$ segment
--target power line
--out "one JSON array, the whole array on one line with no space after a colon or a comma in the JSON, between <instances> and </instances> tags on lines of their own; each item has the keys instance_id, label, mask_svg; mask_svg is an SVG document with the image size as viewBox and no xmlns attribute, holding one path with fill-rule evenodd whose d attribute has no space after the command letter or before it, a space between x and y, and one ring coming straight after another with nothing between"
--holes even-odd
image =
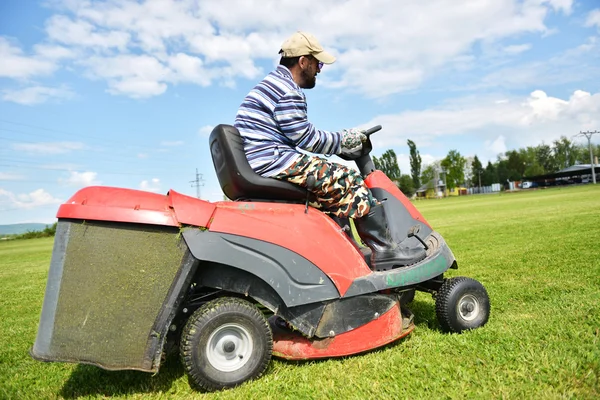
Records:
<instances>
[{"instance_id":1,"label":"power line","mask_svg":"<svg viewBox=\"0 0 600 400\"><path fill-rule=\"evenodd\" d=\"M55 129L47 128L29 124L0 119L0 122L3 122L45 131L57 133L77 138L84 138L99 141L106 144L123 145L141 149L156 150L156 147L138 143L132 144L121 141L108 139L104 136L100 137L101 136L86 135L78 133L64 131ZM34 136L40 136L47 137L47 135L42 135L38 133L31 133L18 130L4 128L0 128L1 131L4 131Z\"/></svg>"},{"instance_id":2,"label":"power line","mask_svg":"<svg viewBox=\"0 0 600 400\"><path fill-rule=\"evenodd\" d=\"M117 146L127 148L143 150L152 150L156 152L157 148L153 146L146 146L138 144L134 144L103 138L80 135L69 135L75 138L69 138L64 136L60 137L55 135L51 136L47 134L33 133L14 130L4 128L0 128L0 131L16 133L28 136L41 137L41 138L59 140L64 142L68 141L82 143L81 139L87 139L93 142L98 142L105 146ZM38 141L25 140L20 138L13 138L2 136L0 139L11 141L14 143L41 143Z\"/></svg>"},{"instance_id":3,"label":"power line","mask_svg":"<svg viewBox=\"0 0 600 400\"><path fill-rule=\"evenodd\" d=\"M89 135L83 135L79 133L69 132L61 130L54 129L42 127L34 125L0 119L0 122L3 122L22 126L61 134L79 138L84 138L96 140L103 142L110 142L114 144L122 144L125 143L121 141L107 140L106 137L102 137ZM12 132L16 133L20 133L35 136L40 136L40 134L36 134L15 130L8 129L4 128L0 128L0 130ZM135 147L153 149L155 148L151 146L147 146L136 144Z\"/></svg>"},{"instance_id":4,"label":"power line","mask_svg":"<svg viewBox=\"0 0 600 400\"><path fill-rule=\"evenodd\" d=\"M59 130L48 128L38 126L34 125L28 124L12 121L1 119L0 118L0 122L3 122L22 126L49 131L54 132L72 135L76 135L73 133Z\"/></svg>"},{"instance_id":5,"label":"power line","mask_svg":"<svg viewBox=\"0 0 600 400\"><path fill-rule=\"evenodd\" d=\"M69 172L74 171L74 169L60 168L50 168L52 167L45 168L41 167L20 165L8 164L0 164L0 166L9 167L28 169L40 170L59 171L65 171ZM97 171L93 171L107 175L122 175L141 176L145 176L157 172L147 171L137 173L129 172L123 172Z\"/></svg>"},{"instance_id":6,"label":"power line","mask_svg":"<svg viewBox=\"0 0 600 400\"><path fill-rule=\"evenodd\" d=\"M77 149L69 149L64 153L51 153L29 152L38 157L40 156L51 157L58 156L63 157L68 153L70 158L85 157L89 160L89 153L93 153L98 154L102 161L112 162L110 163L119 162L130 164L132 160L131 154L123 153L119 154L120 150L126 152L128 148L134 148L134 146L124 145L126 146L118 146L116 150L115 149L92 147L84 147ZM165 157L157 156L153 154L146 157L133 157L133 160L139 161L147 159L153 162L175 163L175 165L179 165L182 159L181 155L174 153L170 153ZM16 140L0 136L0 140L6 140L15 144L23 143L38 144L40 143L38 142L23 140ZM7 159L0 155L1 160L5 160ZM142 151L145 149L137 149ZM184 157L185 159L189 157Z\"/></svg>"},{"instance_id":7,"label":"power line","mask_svg":"<svg viewBox=\"0 0 600 400\"><path fill-rule=\"evenodd\" d=\"M5 128L0 126L0 131L16 133L23 135L66 141L70 140L76 140L86 148L74 149L71 150L87 153L92 152L98 153L104 159L119 160L116 162L130 162L121 159L127 157L129 159L131 151L136 151L142 153L149 153L152 161L174 162L175 156L179 165L182 159L181 153L175 150L172 154L170 148L163 146L144 145L138 142L134 143L128 143L123 141L107 139L105 135L101 137L71 132L3 119L0 119L1 122L70 136L66 138L55 135L27 132L20 130ZM24 140L20 138L0 136L0 140L5 140L9 143L17 144L21 143L40 144L40 142L28 140ZM101 146L81 143L81 138L86 138L101 144ZM122 158L118 154L119 152L127 153ZM160 157L159 154L164 152L168 153ZM56 154L43 154L51 156Z\"/></svg>"},{"instance_id":8,"label":"power line","mask_svg":"<svg viewBox=\"0 0 600 400\"><path fill-rule=\"evenodd\" d=\"M133 165L141 167L140 163L136 164L128 160L118 159L101 159L90 166L89 162L86 167L80 162L76 160L66 160L63 162L54 162L49 161L45 162L26 160L14 158L8 158L0 157L0 162L3 162L2 166L17 168L30 168L44 170L78 171L81 170L96 170L101 173L103 172L101 164L109 163L113 166L117 163L126 164L128 169ZM187 168L174 161L171 161L160 165L167 167L169 171L180 170L186 169ZM166 169L158 167L156 168L143 168L143 171L147 173L163 173ZM11 163L9 164L4 164L4 162Z\"/></svg>"},{"instance_id":9,"label":"power line","mask_svg":"<svg viewBox=\"0 0 600 400\"><path fill-rule=\"evenodd\" d=\"M593 184L596 184L595 168L593 155L591 141L591 137L595 134L596 134L600 133L599 131L588 131L584 132L580 131L579 135L576 136L584 136L588 139L588 143L590 158L590 168L591 166Z\"/></svg>"},{"instance_id":10,"label":"power line","mask_svg":"<svg viewBox=\"0 0 600 400\"><path fill-rule=\"evenodd\" d=\"M68 141L66 140L58 142L45 142L17 139L0 135L0 140L5 140L14 145L18 145L24 143L42 145L50 144L73 143L80 144L85 147L70 149L66 150L75 152L79 151L92 152L100 153L104 158L109 150L111 155L112 153L116 155L115 150L123 151L132 150L141 152L146 152L149 150L160 153L166 149L158 149L155 147L147 147L115 142L113 140L114 145L110 145L109 141L105 141L100 145L95 144L89 145L79 141ZM169 158L156 157L156 155L152 155L152 160L169 160ZM43 155L55 155L61 153L46 153ZM172 157L179 157L181 156L172 152ZM37 151L35 155L39 155L42 151ZM130 155L128 154L124 156L130 157ZM0 132L4 129L0 128ZM28 151L31 153L35 151Z\"/></svg>"}]
</instances>

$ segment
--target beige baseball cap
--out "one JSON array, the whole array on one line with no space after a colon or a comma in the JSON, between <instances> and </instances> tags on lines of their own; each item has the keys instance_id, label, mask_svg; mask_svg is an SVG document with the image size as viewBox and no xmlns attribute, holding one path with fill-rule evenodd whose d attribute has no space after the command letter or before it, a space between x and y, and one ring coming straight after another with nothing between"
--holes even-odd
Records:
<instances>
[{"instance_id":1,"label":"beige baseball cap","mask_svg":"<svg viewBox=\"0 0 600 400\"><path fill-rule=\"evenodd\" d=\"M307 55L311 55L325 64L333 64L337 59L332 55L324 50L320 44L314 36L306 32L299 31L295 33L282 44L280 53L286 58L297 57Z\"/></svg>"}]
</instances>

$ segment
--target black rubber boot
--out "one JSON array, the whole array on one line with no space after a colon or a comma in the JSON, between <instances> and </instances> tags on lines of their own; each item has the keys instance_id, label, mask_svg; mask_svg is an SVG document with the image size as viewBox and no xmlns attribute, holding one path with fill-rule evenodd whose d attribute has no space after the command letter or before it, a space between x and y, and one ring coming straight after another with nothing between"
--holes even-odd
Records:
<instances>
[{"instance_id":1,"label":"black rubber boot","mask_svg":"<svg viewBox=\"0 0 600 400\"><path fill-rule=\"evenodd\" d=\"M359 235L367 246L372 249L372 268L375 270L387 270L396 267L406 266L417 263L426 257L426 252L424 248L411 248L399 246L391 237L383 205L373 206L368 215L354 221Z\"/></svg>"}]
</instances>

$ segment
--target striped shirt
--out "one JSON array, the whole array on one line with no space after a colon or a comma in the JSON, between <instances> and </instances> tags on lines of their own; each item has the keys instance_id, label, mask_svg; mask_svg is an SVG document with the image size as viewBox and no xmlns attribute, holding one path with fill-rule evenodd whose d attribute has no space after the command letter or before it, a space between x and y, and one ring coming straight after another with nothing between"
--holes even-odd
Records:
<instances>
[{"instance_id":1,"label":"striped shirt","mask_svg":"<svg viewBox=\"0 0 600 400\"><path fill-rule=\"evenodd\" d=\"M268 177L273 176L290 167L303 154L295 148L297 147L313 153L326 154L338 154L341 150L341 132L330 132L318 130L308 121L306 98L301 88L294 82L291 72L285 66L279 65L276 70L272 72L253 88L243 101L237 113L234 125L239 131L244 140L244 149L250 165L254 171L263 176Z\"/></svg>"}]
</instances>

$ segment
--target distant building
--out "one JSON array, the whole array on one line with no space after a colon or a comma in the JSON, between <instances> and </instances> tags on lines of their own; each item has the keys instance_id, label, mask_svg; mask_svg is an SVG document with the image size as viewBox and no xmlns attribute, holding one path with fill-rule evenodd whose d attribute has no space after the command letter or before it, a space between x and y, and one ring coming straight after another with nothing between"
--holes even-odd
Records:
<instances>
[{"instance_id":1,"label":"distant building","mask_svg":"<svg viewBox=\"0 0 600 400\"><path fill-rule=\"evenodd\" d=\"M467 195L468 193L468 189L464 187L460 186L461 187L457 187L448 189L448 196L454 196Z\"/></svg>"},{"instance_id":2,"label":"distant building","mask_svg":"<svg viewBox=\"0 0 600 400\"><path fill-rule=\"evenodd\" d=\"M578 164L566 168L557 172L529 177L523 177L523 181L528 181L537 183L540 186L550 186L575 183L587 183L592 182L592 177L591 164ZM598 181L600 170L600 166L594 164L594 170L596 177L596 181Z\"/></svg>"},{"instance_id":3,"label":"distant building","mask_svg":"<svg viewBox=\"0 0 600 400\"><path fill-rule=\"evenodd\" d=\"M416 192L417 198L425 199L445 197L448 196L448 191L446 187L443 182L444 181L439 181L437 187L435 184L435 180L433 179L427 183L422 185Z\"/></svg>"}]
</instances>

